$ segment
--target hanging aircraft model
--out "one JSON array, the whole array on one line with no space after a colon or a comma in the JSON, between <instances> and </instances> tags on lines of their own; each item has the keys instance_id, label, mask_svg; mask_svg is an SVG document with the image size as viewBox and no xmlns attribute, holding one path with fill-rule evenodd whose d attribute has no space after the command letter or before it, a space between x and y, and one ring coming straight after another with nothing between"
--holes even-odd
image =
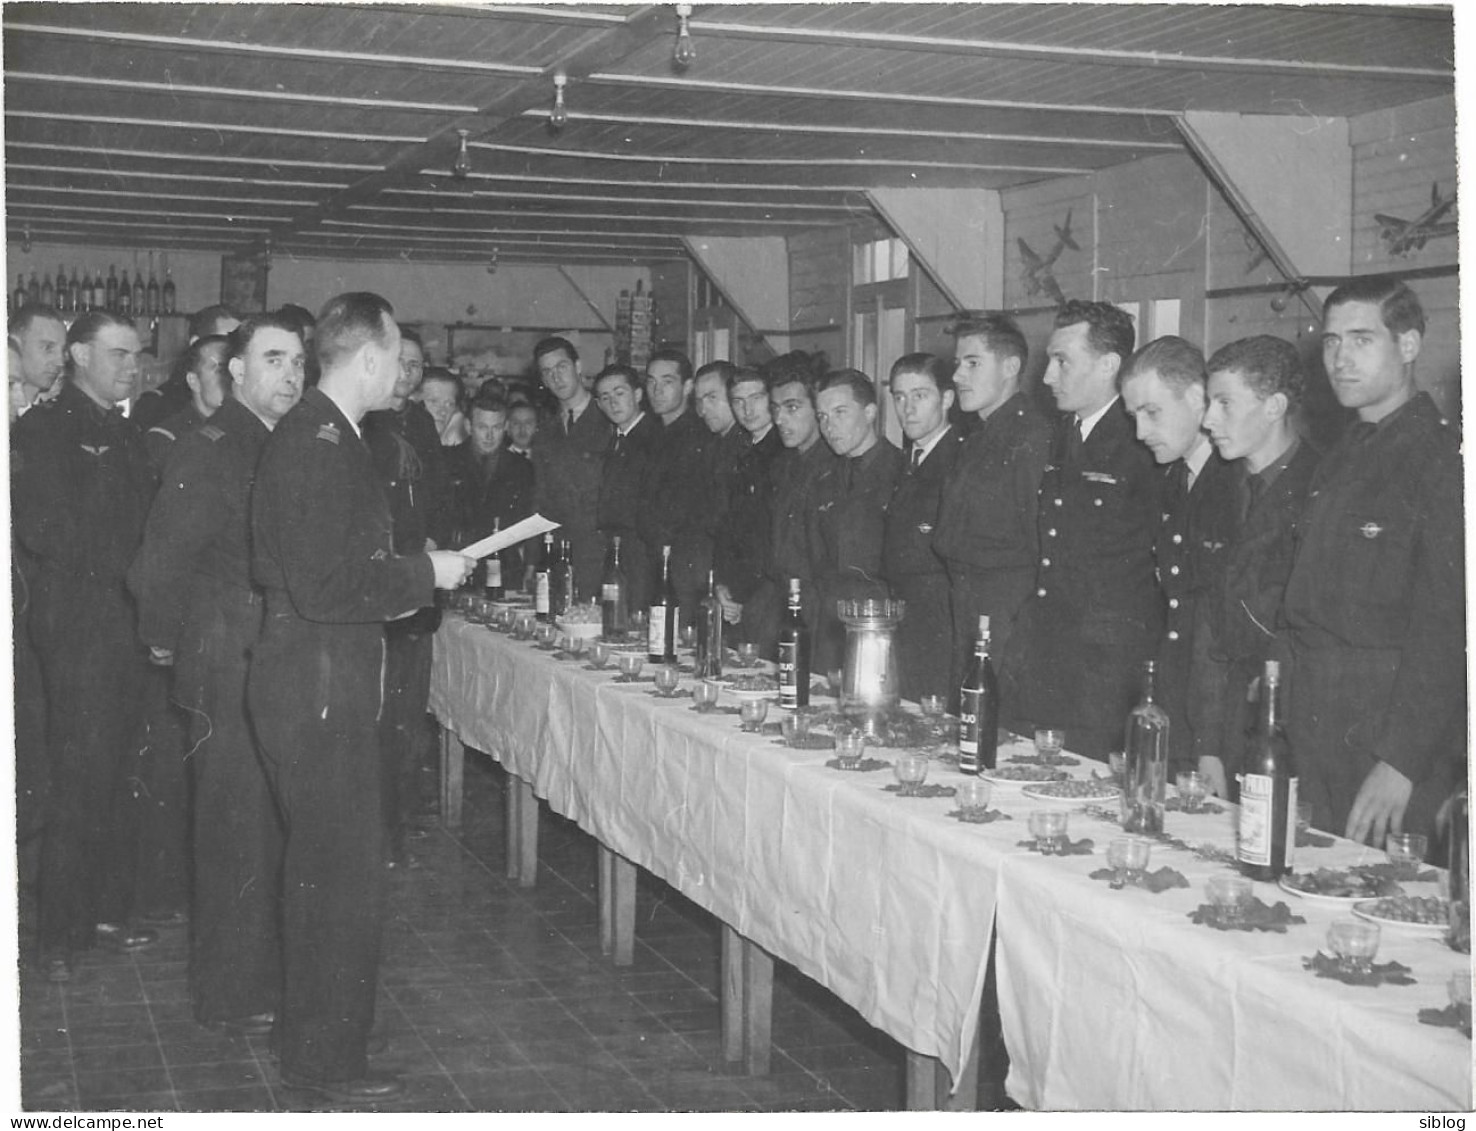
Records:
<instances>
[{"instance_id":1,"label":"hanging aircraft model","mask_svg":"<svg viewBox=\"0 0 1476 1131\"><path fill-rule=\"evenodd\" d=\"M1021 237L1017 241L1024 263L1022 275L1027 294L1034 295L1044 292L1058 304L1065 304L1066 298L1052 272L1053 266L1065 248L1080 251L1071 234L1071 210L1068 210L1064 223L1053 227L1057 237L1056 242L1045 257L1041 257Z\"/></svg>"},{"instance_id":2,"label":"hanging aircraft model","mask_svg":"<svg viewBox=\"0 0 1476 1131\"><path fill-rule=\"evenodd\" d=\"M1432 183L1431 203L1429 208L1414 220L1406 220L1384 214L1375 214L1375 220L1380 226L1380 234L1391 256L1406 257L1412 252L1422 249L1429 240L1454 235L1458 226L1456 221L1442 219L1456 204L1456 196L1442 197L1436 183Z\"/></svg>"}]
</instances>

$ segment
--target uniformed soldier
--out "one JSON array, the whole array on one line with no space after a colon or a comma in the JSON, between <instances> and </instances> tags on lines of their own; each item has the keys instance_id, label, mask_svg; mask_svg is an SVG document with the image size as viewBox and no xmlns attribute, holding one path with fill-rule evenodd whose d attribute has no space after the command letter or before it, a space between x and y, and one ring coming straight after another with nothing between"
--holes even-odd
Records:
<instances>
[{"instance_id":1,"label":"uniformed soldier","mask_svg":"<svg viewBox=\"0 0 1476 1131\"><path fill-rule=\"evenodd\" d=\"M197 1021L248 1033L269 1031L281 1001L282 983L280 923L282 828L246 712L247 657L261 631L261 595L250 579L250 495L259 457L275 424L300 400L304 381L304 347L294 327L271 314L250 317L236 331L226 373L232 384L218 412L175 444L165 480L150 513L143 544L128 574L139 609L139 635L158 661L173 661L173 698L190 716L189 766L193 785L193 908L189 978L191 1001Z\"/></svg>"},{"instance_id":2,"label":"uniformed soldier","mask_svg":"<svg viewBox=\"0 0 1476 1131\"><path fill-rule=\"evenodd\" d=\"M229 339L219 334L197 339L188 346L181 360L185 383L190 395L190 401L183 409L145 432L145 442L152 466L161 476L173 446L180 438L196 429L217 410L226 398L229 376L226 370Z\"/></svg>"},{"instance_id":3,"label":"uniformed soldier","mask_svg":"<svg viewBox=\"0 0 1476 1131\"><path fill-rule=\"evenodd\" d=\"M134 406L131 416L139 428L144 432L185 410L191 402L191 392L185 380L185 373L181 358L177 360L169 378L161 385L142 394ZM240 318L224 305L213 305L204 308L191 315L188 324L188 345L206 337L230 335L240 324Z\"/></svg>"},{"instance_id":4,"label":"uniformed soldier","mask_svg":"<svg viewBox=\"0 0 1476 1131\"><path fill-rule=\"evenodd\" d=\"M888 588L883 568L883 540L886 511L906 463L898 447L878 435L875 385L867 375L851 368L827 373L816 394L816 415L822 437L837 458L816 478L810 516L811 567L818 604L812 654L813 670L824 673L841 668L844 657L844 630L836 608L838 600L887 597Z\"/></svg>"},{"instance_id":5,"label":"uniformed soldier","mask_svg":"<svg viewBox=\"0 0 1476 1131\"><path fill-rule=\"evenodd\" d=\"M727 391L728 380L737 367L726 361L716 361L700 367L694 376L693 395L694 413L708 430L703 444L702 495L701 512L708 567L716 573L718 541L727 525L739 458L749 448L750 434L735 421ZM703 594L706 590L705 572L701 582Z\"/></svg>"},{"instance_id":6,"label":"uniformed soldier","mask_svg":"<svg viewBox=\"0 0 1476 1131\"><path fill-rule=\"evenodd\" d=\"M9 338L18 352L19 372L24 400L18 411L22 415L39 400L50 399L58 390L63 374L66 358L67 328L60 314L52 307L29 303L14 314L9 325Z\"/></svg>"},{"instance_id":7,"label":"uniformed soldier","mask_svg":"<svg viewBox=\"0 0 1476 1131\"><path fill-rule=\"evenodd\" d=\"M1154 542L1157 577L1167 605L1165 629L1157 651L1157 700L1170 717L1169 750L1171 770L1176 773L1197 767L1189 706L1188 679L1197 605L1222 567L1224 552L1233 539L1238 510L1235 497L1235 474L1230 464L1217 454L1202 427L1206 404L1204 358L1199 348L1176 336L1164 336L1139 349L1121 370L1119 382L1123 404L1133 419L1138 440L1147 446L1164 472Z\"/></svg>"},{"instance_id":8,"label":"uniformed soldier","mask_svg":"<svg viewBox=\"0 0 1476 1131\"><path fill-rule=\"evenodd\" d=\"M725 619L736 626L735 640L760 644L767 628L778 633L772 608L767 618L752 601L763 583L769 562L773 496L772 465L784 448L772 420L768 385L759 370L736 367L727 379L727 397L739 430L747 439L737 458L727 506L727 519L718 532L715 547L715 571Z\"/></svg>"},{"instance_id":9,"label":"uniformed soldier","mask_svg":"<svg viewBox=\"0 0 1476 1131\"><path fill-rule=\"evenodd\" d=\"M685 354L675 349L657 350L648 361L643 384L647 406L660 423L660 436L652 454L649 489L639 515L641 536L651 556L652 574L659 570L661 545L672 545L671 571L685 623L695 623L698 604L706 590L707 573L712 563L712 548L708 528L712 482L708 470L711 433L689 408L694 384L693 367Z\"/></svg>"},{"instance_id":10,"label":"uniformed soldier","mask_svg":"<svg viewBox=\"0 0 1476 1131\"><path fill-rule=\"evenodd\" d=\"M499 390L484 385L471 404L471 434L468 444L448 450L448 463L455 501L457 535L452 546L468 545L492 534L495 525L504 530L532 514L534 477L531 461L512 452L507 443L511 410ZM508 566L504 572L504 583L512 587L523 575L522 549L515 547L507 551Z\"/></svg>"},{"instance_id":11,"label":"uniformed soldier","mask_svg":"<svg viewBox=\"0 0 1476 1131\"><path fill-rule=\"evenodd\" d=\"M883 537L882 570L893 596L905 602L905 614L897 630L901 696L915 701L926 695L949 696L952 673L952 628L947 572L933 545L944 483L954 465L963 434L948 423L955 396L950 377L952 365L930 354L907 354L892 365L889 389L909 447L904 470L887 507Z\"/></svg>"},{"instance_id":12,"label":"uniformed soldier","mask_svg":"<svg viewBox=\"0 0 1476 1131\"><path fill-rule=\"evenodd\" d=\"M1008 727L1027 734L1037 726L1065 729L1067 748L1097 759L1120 747L1125 717L1140 694L1140 664L1154 655L1163 624L1162 598L1155 580L1152 550L1160 478L1149 451L1133 437L1133 423L1116 392L1116 374L1134 346L1131 316L1109 303L1070 300L1058 310L1048 348L1049 362L1044 379L1062 412L1056 423L1050 462L1043 475L1038 508L1040 555L1036 591L1026 602L1001 664L1003 712Z\"/></svg>"},{"instance_id":13,"label":"uniformed soldier","mask_svg":"<svg viewBox=\"0 0 1476 1131\"><path fill-rule=\"evenodd\" d=\"M596 509L604 460L613 429L604 413L594 409L589 384L584 380L576 348L564 338L552 337L539 341L533 355L543 383L557 401L557 417L550 427L540 430L538 442L534 447L535 497L537 513L562 525L561 535L570 541L578 599L586 601L597 595L603 571L603 542L598 531Z\"/></svg>"},{"instance_id":14,"label":"uniformed soldier","mask_svg":"<svg viewBox=\"0 0 1476 1131\"><path fill-rule=\"evenodd\" d=\"M464 579L474 562L447 550L398 555L393 550L390 510L358 426L366 412L389 407L399 373L399 334L389 304L377 295L351 292L328 301L317 321L315 344L321 368L320 382L279 422L261 458L253 499L253 575L265 595L265 621L248 674L248 708L285 825L283 919L284 991L275 1036L283 1083L311 1089L339 1102L373 1102L400 1094L397 1078L367 1071L366 1044L374 1015L383 913L383 839L376 721L382 707L383 623L431 604L433 587L453 588Z\"/></svg>"},{"instance_id":15,"label":"uniformed soldier","mask_svg":"<svg viewBox=\"0 0 1476 1131\"><path fill-rule=\"evenodd\" d=\"M13 521L17 538L36 566L30 629L42 665L48 700L48 758L51 777L38 897L40 950L46 977L60 982L71 978L75 954L100 942L129 951L156 941L155 932L130 928L137 860L137 811L129 782L138 775L141 734L140 697L146 665L124 576L141 540L154 482L140 433L117 406L133 393L139 370L140 341L131 321L104 310L81 314L71 326L67 350L74 372L54 399L32 409L17 423L14 435Z\"/></svg>"},{"instance_id":16,"label":"uniformed soldier","mask_svg":"<svg viewBox=\"0 0 1476 1131\"><path fill-rule=\"evenodd\" d=\"M1197 764L1217 794L1235 801L1246 730L1254 720L1247 693L1268 659L1289 660L1284 634L1279 629L1282 599L1291 566L1296 521L1303 508L1320 453L1297 433L1296 418L1306 382L1298 351L1291 343L1267 335L1238 340L1217 351L1209 361L1205 426L1221 457L1231 463L1237 520L1233 537L1221 554L1223 561L1197 604L1189 682L1189 712Z\"/></svg>"},{"instance_id":17,"label":"uniformed soldier","mask_svg":"<svg viewBox=\"0 0 1476 1131\"><path fill-rule=\"evenodd\" d=\"M1420 302L1406 284L1385 275L1351 279L1328 296L1323 315L1323 361L1338 401L1358 418L1325 456L1315 473L1284 598L1293 652L1288 733L1303 791L1316 826L1381 846L1389 831L1432 832L1435 811L1465 773L1466 693L1462 469L1458 433L1442 419L1429 395L1416 389L1414 370L1426 326Z\"/></svg>"},{"instance_id":18,"label":"uniformed soldier","mask_svg":"<svg viewBox=\"0 0 1476 1131\"><path fill-rule=\"evenodd\" d=\"M949 698L954 703L981 615L990 615L991 655L999 665L1021 606L1033 588L1038 557L1036 513L1037 494L1050 447L1051 426L1020 384L1028 352L1027 343L1012 318L995 312L963 317L953 328L955 355L953 382L959 408L979 421L965 439L942 489L933 546L945 565L948 577L952 629Z\"/></svg>"},{"instance_id":19,"label":"uniformed soldier","mask_svg":"<svg viewBox=\"0 0 1476 1131\"><path fill-rule=\"evenodd\" d=\"M643 389L636 371L625 365L612 365L602 370L595 380L594 391L599 408L613 428L604 457L598 491L597 515L598 531L607 548L615 536L621 537L621 562L628 581L627 596L631 610L645 610L654 591L655 575L649 547L641 536L639 519L650 489L656 452L661 440L661 424L659 418L646 411ZM599 578L603 578L603 558Z\"/></svg>"}]
</instances>

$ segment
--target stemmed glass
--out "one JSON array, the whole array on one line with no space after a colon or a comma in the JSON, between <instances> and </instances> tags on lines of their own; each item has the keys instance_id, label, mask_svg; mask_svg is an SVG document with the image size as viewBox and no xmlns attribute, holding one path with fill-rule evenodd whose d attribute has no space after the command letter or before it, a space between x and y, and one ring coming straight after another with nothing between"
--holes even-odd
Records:
<instances>
[{"instance_id":1,"label":"stemmed glass","mask_svg":"<svg viewBox=\"0 0 1476 1131\"><path fill-rule=\"evenodd\" d=\"M742 731L756 733L760 731L767 714L769 704L767 698L747 698L742 701L740 707L740 718L742 722Z\"/></svg>"},{"instance_id":2,"label":"stemmed glass","mask_svg":"<svg viewBox=\"0 0 1476 1131\"><path fill-rule=\"evenodd\" d=\"M1182 812L1199 812L1210 792L1208 778L1198 771L1180 772L1176 777L1176 787L1181 803Z\"/></svg>"},{"instance_id":3,"label":"stemmed glass","mask_svg":"<svg viewBox=\"0 0 1476 1131\"><path fill-rule=\"evenodd\" d=\"M1340 969L1346 973L1368 974L1380 944L1380 929L1378 924L1358 919L1338 919L1328 928L1327 941Z\"/></svg>"},{"instance_id":4,"label":"stemmed glass","mask_svg":"<svg viewBox=\"0 0 1476 1131\"><path fill-rule=\"evenodd\" d=\"M1110 886L1115 889L1121 889L1128 883L1138 883L1146 869L1151 853L1151 843L1144 838L1124 837L1111 840L1108 846L1107 860L1114 873Z\"/></svg>"},{"instance_id":5,"label":"stemmed glass","mask_svg":"<svg viewBox=\"0 0 1476 1131\"><path fill-rule=\"evenodd\" d=\"M837 725L834 734L836 757L840 770L854 770L859 766L866 748L867 740L864 731L853 725Z\"/></svg>"},{"instance_id":6,"label":"stemmed glass","mask_svg":"<svg viewBox=\"0 0 1476 1131\"><path fill-rule=\"evenodd\" d=\"M1029 830L1036 843L1037 850L1043 855L1057 854L1064 850L1069 815L1063 810L1037 810L1030 813L1028 824Z\"/></svg>"},{"instance_id":7,"label":"stemmed glass","mask_svg":"<svg viewBox=\"0 0 1476 1131\"><path fill-rule=\"evenodd\" d=\"M676 693L679 683L679 673L677 667L670 665L664 665L655 669L654 676L655 689L663 696L670 697Z\"/></svg>"},{"instance_id":8,"label":"stemmed glass","mask_svg":"<svg viewBox=\"0 0 1476 1131\"><path fill-rule=\"evenodd\" d=\"M719 685L709 680L700 680L693 685L692 692L696 710L705 713L712 711L717 704L720 692Z\"/></svg>"},{"instance_id":9,"label":"stemmed glass","mask_svg":"<svg viewBox=\"0 0 1476 1131\"><path fill-rule=\"evenodd\" d=\"M928 764L926 756L918 753L905 753L898 756L894 766L894 771L899 783L899 796L917 796L927 776Z\"/></svg>"}]
</instances>

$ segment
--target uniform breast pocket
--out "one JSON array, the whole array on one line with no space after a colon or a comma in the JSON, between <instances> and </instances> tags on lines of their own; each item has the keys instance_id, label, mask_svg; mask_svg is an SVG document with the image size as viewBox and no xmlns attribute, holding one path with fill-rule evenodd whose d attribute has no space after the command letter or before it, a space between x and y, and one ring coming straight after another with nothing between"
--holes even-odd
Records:
<instances>
[{"instance_id":1,"label":"uniform breast pocket","mask_svg":"<svg viewBox=\"0 0 1476 1131\"><path fill-rule=\"evenodd\" d=\"M1342 517L1340 543L1343 576L1348 580L1343 596L1349 603L1388 615L1396 615L1406 608L1412 572L1416 526L1411 515L1393 507L1348 512Z\"/></svg>"}]
</instances>

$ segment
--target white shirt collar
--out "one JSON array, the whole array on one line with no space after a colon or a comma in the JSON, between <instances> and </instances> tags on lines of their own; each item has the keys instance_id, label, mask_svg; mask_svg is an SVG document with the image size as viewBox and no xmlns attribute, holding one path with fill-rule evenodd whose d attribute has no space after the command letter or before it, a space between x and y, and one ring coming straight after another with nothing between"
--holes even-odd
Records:
<instances>
[{"instance_id":1,"label":"white shirt collar","mask_svg":"<svg viewBox=\"0 0 1476 1131\"><path fill-rule=\"evenodd\" d=\"M1096 425L1120 398L1115 396L1109 402L1090 416L1083 419L1078 416L1078 425L1083 442L1087 439Z\"/></svg>"},{"instance_id":2,"label":"white shirt collar","mask_svg":"<svg viewBox=\"0 0 1476 1131\"><path fill-rule=\"evenodd\" d=\"M1188 486L1192 487L1194 483L1208 461L1212 452L1213 445L1202 432L1197 445L1187 456L1183 457L1187 468L1187 480Z\"/></svg>"},{"instance_id":3,"label":"white shirt collar","mask_svg":"<svg viewBox=\"0 0 1476 1131\"><path fill-rule=\"evenodd\" d=\"M950 431L951 425L946 423L934 433L931 438L919 443L914 443L912 451L921 451L919 462L925 462L931 452L945 435Z\"/></svg>"},{"instance_id":4,"label":"white shirt collar","mask_svg":"<svg viewBox=\"0 0 1476 1131\"><path fill-rule=\"evenodd\" d=\"M622 437L627 437L632 430L639 424L646 414L643 409L624 429L616 429Z\"/></svg>"}]
</instances>

